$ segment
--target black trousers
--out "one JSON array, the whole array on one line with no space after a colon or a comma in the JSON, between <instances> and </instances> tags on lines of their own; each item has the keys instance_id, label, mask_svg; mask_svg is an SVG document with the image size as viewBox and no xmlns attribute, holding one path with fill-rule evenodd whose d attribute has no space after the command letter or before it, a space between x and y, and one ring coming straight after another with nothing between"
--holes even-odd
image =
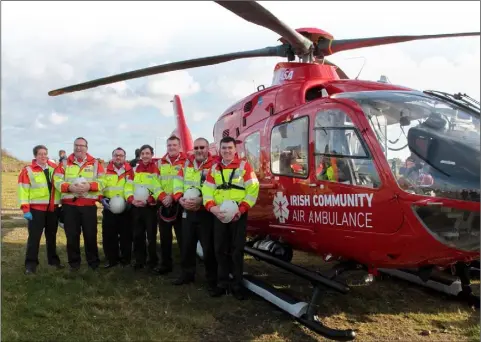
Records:
<instances>
[{"instance_id":1,"label":"black trousers","mask_svg":"<svg viewBox=\"0 0 481 342\"><path fill-rule=\"evenodd\" d=\"M32 209L30 210L33 219L28 222L28 234L25 263L25 267L36 268L39 263L38 257L41 238L45 228L45 233L48 265L56 265L61 263L56 251L56 236L58 227L57 220L57 212L49 212Z\"/></svg>"},{"instance_id":2,"label":"black trousers","mask_svg":"<svg viewBox=\"0 0 481 342\"><path fill-rule=\"evenodd\" d=\"M159 230L160 234L161 254L162 257L161 266L167 268L173 268L172 251L172 243L173 241L172 226L174 227L177 243L182 254L182 209L183 208L179 207L178 214L177 218L172 222L166 222L159 218Z\"/></svg>"},{"instance_id":3,"label":"black trousers","mask_svg":"<svg viewBox=\"0 0 481 342\"><path fill-rule=\"evenodd\" d=\"M138 207L132 206L131 210L132 214L133 234L134 252L136 264L141 265L145 265L147 262L147 249L149 259L148 264L154 267L158 264L157 247L157 206L152 206L148 205L144 207ZM146 234L147 236L147 242L148 246L146 249Z\"/></svg>"},{"instance_id":4,"label":"black trousers","mask_svg":"<svg viewBox=\"0 0 481 342\"><path fill-rule=\"evenodd\" d=\"M132 247L133 239L133 234L131 214L131 211L128 207L125 211L119 214L114 214L109 210L103 209L102 228L102 235L104 255L107 261L112 264L120 262L127 264L131 262Z\"/></svg>"},{"instance_id":5,"label":"black trousers","mask_svg":"<svg viewBox=\"0 0 481 342\"><path fill-rule=\"evenodd\" d=\"M238 291L242 286L244 254L244 249L246 238L247 212L241 216L239 220L225 224L215 217L214 220L214 243L215 253L218 265L218 286L224 288L228 288L230 283L231 283L233 289ZM230 282L229 273L232 273L233 277L232 283Z\"/></svg>"},{"instance_id":6,"label":"black trousers","mask_svg":"<svg viewBox=\"0 0 481 342\"><path fill-rule=\"evenodd\" d=\"M81 262L80 243L80 234L83 233L86 260L89 266L95 268L100 264L97 241L97 206L76 206L65 204L63 205L64 217L64 228L67 239L67 246L68 262L71 267L76 268L80 267Z\"/></svg>"},{"instance_id":7,"label":"black trousers","mask_svg":"<svg viewBox=\"0 0 481 342\"><path fill-rule=\"evenodd\" d=\"M214 215L205 210L193 211L189 211L185 210L182 221L182 237L181 260L182 274L187 277L195 278L196 264L196 252L197 242L200 241L203 250L204 262L206 274L206 279L209 285L213 287L217 282L217 264L215 256L213 231L214 229Z\"/></svg>"}]
</instances>

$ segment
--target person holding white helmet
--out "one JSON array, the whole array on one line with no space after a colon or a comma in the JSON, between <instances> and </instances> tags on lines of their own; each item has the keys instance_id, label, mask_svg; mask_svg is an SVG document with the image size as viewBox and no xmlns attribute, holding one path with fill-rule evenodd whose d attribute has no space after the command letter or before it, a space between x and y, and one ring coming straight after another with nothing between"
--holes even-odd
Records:
<instances>
[{"instance_id":1,"label":"person holding white helmet","mask_svg":"<svg viewBox=\"0 0 481 342\"><path fill-rule=\"evenodd\" d=\"M103 248L106 261L105 268L110 268L116 266L119 262L124 266L131 263L132 241L131 210L125 205L124 188L127 180L133 181L134 177L133 169L130 164L126 162L126 153L123 148L119 147L112 151L112 159L107 166L105 175L102 179L103 187L102 193L100 199L103 206L102 231Z\"/></svg>"},{"instance_id":2,"label":"person holding white helmet","mask_svg":"<svg viewBox=\"0 0 481 342\"><path fill-rule=\"evenodd\" d=\"M214 245L216 257L218 264L218 284L212 296L222 296L230 288L234 297L240 300L244 299L242 284L244 247L246 237L247 211L256 204L259 191L259 182L250 164L245 160L239 158L236 151L236 140L231 137L224 137L220 142L220 160L214 163L207 176L202 188L203 202L206 209L215 215L214 222ZM233 274L233 279L230 283L229 272Z\"/></svg>"},{"instance_id":3,"label":"person holding white helmet","mask_svg":"<svg viewBox=\"0 0 481 342\"><path fill-rule=\"evenodd\" d=\"M74 152L58 166L54 174L54 185L57 190L61 192L61 199L62 209L64 213L64 228L67 240L67 248L68 262L70 266L70 270L74 272L79 270L81 262L80 243L80 234L83 233L87 263L92 270L96 270L100 263L98 252L97 237L97 208L96 203L102 190L101 179L104 173L103 165L98 160L88 153L88 142L84 137L79 137L74 140Z\"/></svg>"},{"instance_id":4,"label":"person holding white helmet","mask_svg":"<svg viewBox=\"0 0 481 342\"><path fill-rule=\"evenodd\" d=\"M149 145L143 145L140 149L140 162L133 168L134 176L133 180L127 179L124 189L124 196L128 203L132 204L133 239L135 260L134 266L134 270L143 269L147 262L146 243L146 234L148 243L148 264L152 271L157 267L158 262L157 247L157 199L162 190L159 183L159 172L156 163L152 160L154 149Z\"/></svg>"},{"instance_id":5,"label":"person holding white helmet","mask_svg":"<svg viewBox=\"0 0 481 342\"><path fill-rule=\"evenodd\" d=\"M157 165L159 173L160 185L163 191L159 198L161 205L159 209L159 224L161 251L161 266L156 270L159 275L163 275L171 272L173 268L172 251L172 247L173 237L172 228L174 228L176 238L179 249L182 247L182 241L181 228L182 224L181 213L178 202L173 197L174 193L173 182L179 171L185 163L185 154L180 151L180 139L175 136L170 136L167 140L167 152L163 157L158 160Z\"/></svg>"},{"instance_id":6,"label":"person holding white helmet","mask_svg":"<svg viewBox=\"0 0 481 342\"><path fill-rule=\"evenodd\" d=\"M174 179L174 189L176 189L174 196L174 200L178 201L183 208L182 223L181 276L172 283L175 285L179 285L191 283L195 281L196 261L196 252L197 242L200 241L203 251L208 291L211 295L214 292L217 281L217 263L215 257L213 234L213 215L204 209L202 202L202 195L201 190L207 174L212 166L213 158L209 152L209 142L204 138L199 138L194 141L194 155L189 157L185 163L184 167L178 172L178 177Z\"/></svg>"}]
</instances>

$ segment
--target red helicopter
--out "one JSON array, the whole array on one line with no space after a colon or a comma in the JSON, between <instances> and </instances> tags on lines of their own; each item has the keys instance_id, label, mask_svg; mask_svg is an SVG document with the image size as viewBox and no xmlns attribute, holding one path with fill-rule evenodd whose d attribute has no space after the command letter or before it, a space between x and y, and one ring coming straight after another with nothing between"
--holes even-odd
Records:
<instances>
[{"instance_id":1,"label":"red helicopter","mask_svg":"<svg viewBox=\"0 0 481 342\"><path fill-rule=\"evenodd\" d=\"M445 287L451 286L435 272L440 268L455 267L460 280L456 292L472 301L474 297L469 290L468 263L479 259L480 207L480 103L464 94L450 94L438 91L419 91L382 82L351 80L339 67L324 58L334 53L354 49L424 39L479 36L480 32L414 36L398 36L337 40L330 34L317 28L304 28L293 30L256 2L230 1L216 1L222 6L245 20L272 30L282 37L278 46L170 63L107 77L51 91L49 95L54 96L145 76L255 57L285 57L289 61L276 64L271 87L258 86L257 91L228 108L218 119L213 129L214 140L210 151L216 154L216 146L223 137L232 136L239 140L238 153L254 166L261 188L257 205L249 211L248 234L252 239L246 244L245 252L257 258L287 270L312 282L315 291L310 303L298 302L246 273L244 286L291 314L303 324L329 338L340 340L351 340L356 336L353 330L336 330L325 327L314 316L313 305L325 287L346 293L349 288L335 279L340 273L361 267L374 275L379 271L393 274L434 287L433 282ZM340 261L329 273L312 272L290 263L294 249L322 255L325 261ZM180 137L184 152L192 151L192 138L186 123L179 96L175 96L173 102L177 120L176 135Z\"/></svg>"}]
</instances>

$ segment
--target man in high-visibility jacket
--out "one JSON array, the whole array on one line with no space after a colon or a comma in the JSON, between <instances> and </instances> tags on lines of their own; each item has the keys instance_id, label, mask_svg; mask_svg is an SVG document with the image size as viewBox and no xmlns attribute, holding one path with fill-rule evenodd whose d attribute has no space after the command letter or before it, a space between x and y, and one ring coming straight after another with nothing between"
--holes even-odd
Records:
<instances>
[{"instance_id":1,"label":"man in high-visibility jacket","mask_svg":"<svg viewBox=\"0 0 481 342\"><path fill-rule=\"evenodd\" d=\"M182 272L179 278L172 283L175 285L187 284L195 280L196 266L196 247L198 240L201 243L208 287L208 291L212 294L215 289L217 281L217 264L215 256L213 232L214 218L212 214L205 210L202 204L201 190L208 172L212 166L213 159L209 152L209 142L204 138L199 138L194 141L194 155L188 158L184 166L179 172L178 177L174 179L174 190L175 188L174 200L178 201L183 208L182 221L182 243L181 264ZM187 199L182 196L184 192L193 188L199 190L199 197L195 199Z\"/></svg>"},{"instance_id":2,"label":"man in high-visibility jacket","mask_svg":"<svg viewBox=\"0 0 481 342\"><path fill-rule=\"evenodd\" d=\"M85 248L85 254L89 267L94 270L98 268L100 262L98 253L97 236L97 208L96 204L102 191L101 180L104 174L104 169L101 163L88 153L88 143L85 138L80 137L74 140L74 152L65 160L59 165L54 174L54 182L55 188L61 192L61 200L64 218L64 228L67 239L67 247L68 261L71 271L77 271L80 267L81 262L80 243L80 234L83 233ZM77 181L79 177L83 177L83 182Z\"/></svg>"},{"instance_id":3,"label":"man in high-visibility jacket","mask_svg":"<svg viewBox=\"0 0 481 342\"><path fill-rule=\"evenodd\" d=\"M28 236L25 263L25 274L35 273L39 263L38 259L39 247L42 234L45 228L45 232L48 264L59 268L63 268L56 251L56 236L58 227L57 220L57 208L60 201L60 194L53 186L52 181L54 169L58 166L48 160L48 149L43 145L38 145L33 148L33 154L35 158L30 165L24 167L21 171L18 178L18 200L20 207L24 214L24 218L28 220Z\"/></svg>"},{"instance_id":4,"label":"man in high-visibility jacket","mask_svg":"<svg viewBox=\"0 0 481 342\"><path fill-rule=\"evenodd\" d=\"M242 288L243 262L243 255L246 236L247 213L256 203L259 191L259 182L250 164L245 160L239 159L236 152L236 140L231 137L224 137L220 142L220 158L212 167L207 176L202 188L203 202L206 209L216 216L214 220L214 243L218 268L218 286L214 292L214 296L224 295L230 287L235 298L240 300L244 299ZM232 200L238 203L238 210L232 221L226 224L221 222L224 217L224 213L220 208L224 200ZM230 285L229 276L230 271L234 277Z\"/></svg>"},{"instance_id":5,"label":"man in high-visibility jacket","mask_svg":"<svg viewBox=\"0 0 481 342\"><path fill-rule=\"evenodd\" d=\"M162 258L160 267L156 270L160 274L166 274L171 272L173 267L172 254L172 242L173 238L172 231L172 227L174 227L177 243L181 251L182 243L182 231L181 233L182 222L181 215L183 211L179 209L178 202L173 199L174 192L173 181L177 176L180 169L184 166L186 159L184 154L180 150L180 139L175 136L170 136L167 141L167 152L157 163L160 176L160 184L163 191L159 198L161 205L159 209L159 224L161 251Z\"/></svg>"},{"instance_id":6,"label":"man in high-visibility jacket","mask_svg":"<svg viewBox=\"0 0 481 342\"><path fill-rule=\"evenodd\" d=\"M113 213L110 209L110 200L118 195L123 199L125 198L124 189L127 180L133 181L134 177L133 169L126 161L126 151L119 146L112 153L112 159L106 169L105 175L102 179L102 188L101 202L104 208L103 212L102 227L103 250L107 261L104 267L109 268L116 266L119 262L124 266L130 264L131 260L133 232L131 222L131 212L129 207L126 207L122 213Z\"/></svg>"},{"instance_id":7,"label":"man in high-visibility jacket","mask_svg":"<svg viewBox=\"0 0 481 342\"><path fill-rule=\"evenodd\" d=\"M147 263L152 270L155 270L158 264L157 245L157 200L161 190L157 165L152 159L154 151L150 145L143 145L140 149L140 161L133 169L133 180L127 179L124 188L124 196L128 203L132 204L132 210L133 238L135 262L133 266L135 270L143 269ZM146 201L136 198L136 191L142 187L147 188L149 195ZM146 240L147 234L148 247L147 247L149 259L147 261Z\"/></svg>"}]
</instances>

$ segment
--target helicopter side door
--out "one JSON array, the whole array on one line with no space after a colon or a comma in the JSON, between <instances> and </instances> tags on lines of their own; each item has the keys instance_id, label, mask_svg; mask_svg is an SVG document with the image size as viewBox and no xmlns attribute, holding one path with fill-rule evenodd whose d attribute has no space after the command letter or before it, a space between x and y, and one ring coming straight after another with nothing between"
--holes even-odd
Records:
<instances>
[{"instance_id":1,"label":"helicopter side door","mask_svg":"<svg viewBox=\"0 0 481 342\"><path fill-rule=\"evenodd\" d=\"M379 166L375 164L374 156L362 133L362 123L351 108L339 103L328 102L317 106L311 117L314 146L313 163L310 174L312 197L309 216L313 219L316 229L327 235L334 231L345 231L346 237L354 233L393 233L399 229L403 222L403 215L395 198L394 191L383 184Z\"/></svg>"}]
</instances>

